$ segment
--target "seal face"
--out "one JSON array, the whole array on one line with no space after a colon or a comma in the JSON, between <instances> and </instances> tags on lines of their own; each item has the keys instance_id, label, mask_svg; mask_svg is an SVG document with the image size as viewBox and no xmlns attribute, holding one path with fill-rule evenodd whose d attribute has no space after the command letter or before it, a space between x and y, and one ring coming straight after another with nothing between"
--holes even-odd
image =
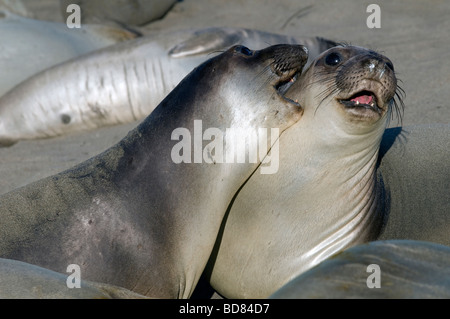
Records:
<instances>
[{"instance_id":1,"label":"seal face","mask_svg":"<svg viewBox=\"0 0 450 319\"><path fill-rule=\"evenodd\" d=\"M386 57L374 51L356 47L337 47L329 50L316 60L314 67L314 71L317 81L323 83L327 86L319 95L323 99L322 103L332 96L340 104L343 111L348 113L358 120L377 121L389 110L397 89L397 83L392 62Z\"/></svg>"},{"instance_id":2,"label":"seal face","mask_svg":"<svg viewBox=\"0 0 450 319\"><path fill-rule=\"evenodd\" d=\"M255 173L240 190L232 204L208 266L208 274L212 285L221 295L231 298L265 298L294 276L303 272L337 252L353 245L376 239L382 225L385 199L382 181L377 177L376 166L380 142L388 122L391 109L399 105L394 101L398 91L397 80L390 60L379 54L361 47L349 46L338 46L323 52L285 93L290 98L299 102L304 109L301 119L283 133L280 139L280 166L277 174L263 176Z\"/></svg>"},{"instance_id":3,"label":"seal face","mask_svg":"<svg viewBox=\"0 0 450 319\"><path fill-rule=\"evenodd\" d=\"M119 286L147 296L160 297L189 297L193 290L208 260L228 205L239 188L258 167L259 162L230 163L202 162L175 162L172 157L173 132L178 129L190 130L195 122L201 120L204 126L227 133L226 128L278 128L281 132L301 118L302 110L299 104L285 97L281 91L293 83L307 60L307 50L301 45L277 45L256 52L242 46L236 46L198 66L175 88L145 120L117 145L73 168L11 192L0 197L0 256L22 261L63 273L69 264L79 264L84 279ZM256 139L245 139L245 156L255 147ZM267 136L267 151L275 142L275 138Z\"/></svg>"}]
</instances>

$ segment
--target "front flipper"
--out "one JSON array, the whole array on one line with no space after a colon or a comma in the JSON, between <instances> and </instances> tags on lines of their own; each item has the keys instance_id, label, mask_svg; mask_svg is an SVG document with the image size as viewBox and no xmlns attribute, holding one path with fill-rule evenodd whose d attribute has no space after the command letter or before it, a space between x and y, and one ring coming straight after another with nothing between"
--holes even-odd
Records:
<instances>
[{"instance_id":1,"label":"front flipper","mask_svg":"<svg viewBox=\"0 0 450 319\"><path fill-rule=\"evenodd\" d=\"M239 43L245 35L245 30L234 29L230 28L213 27L204 29L195 32L192 37L176 45L168 51L169 56L176 58L212 53L212 52L225 50L234 45L239 44Z\"/></svg>"}]
</instances>

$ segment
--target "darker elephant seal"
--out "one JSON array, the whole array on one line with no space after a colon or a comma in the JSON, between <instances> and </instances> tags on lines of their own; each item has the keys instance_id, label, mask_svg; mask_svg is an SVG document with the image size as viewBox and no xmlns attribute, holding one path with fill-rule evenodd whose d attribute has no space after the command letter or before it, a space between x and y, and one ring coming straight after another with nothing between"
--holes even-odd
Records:
<instances>
[{"instance_id":1,"label":"darker elephant seal","mask_svg":"<svg viewBox=\"0 0 450 319\"><path fill-rule=\"evenodd\" d=\"M162 101L152 114L115 146L69 170L15 190L0 197L0 257L18 260L63 273L69 264L78 264L86 280L116 285L147 296L173 298L190 296L208 260L229 202L242 184L257 168L263 158L267 167L267 150L276 145L277 136L267 133L264 141L260 144L263 134L256 139L238 135L240 149L230 137L228 129L258 131L277 130L281 132L301 118L302 110L299 104L283 96L280 91L295 80L307 60L307 49L300 45L276 45L256 52L242 46L236 46L198 66ZM250 152L258 146L259 157L253 161L236 162L231 160L221 161L218 153L250 156ZM198 123L206 130L198 133ZM189 151L193 143L193 160Z\"/></svg>"}]
</instances>

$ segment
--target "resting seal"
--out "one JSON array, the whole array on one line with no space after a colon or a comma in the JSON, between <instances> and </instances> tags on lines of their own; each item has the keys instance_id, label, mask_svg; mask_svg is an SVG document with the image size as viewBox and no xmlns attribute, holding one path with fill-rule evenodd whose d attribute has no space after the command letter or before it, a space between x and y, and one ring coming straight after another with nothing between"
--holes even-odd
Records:
<instances>
[{"instance_id":1,"label":"resting seal","mask_svg":"<svg viewBox=\"0 0 450 319\"><path fill-rule=\"evenodd\" d=\"M2 47L0 53L0 67L2 71L0 75L0 97L17 85L33 75L50 67L87 53L123 41L137 37L133 33L117 27L97 25L83 25L82 29L69 29L66 24L32 19L16 15L9 12L0 10L0 35Z\"/></svg>"},{"instance_id":2,"label":"resting seal","mask_svg":"<svg viewBox=\"0 0 450 319\"><path fill-rule=\"evenodd\" d=\"M207 275L213 287L223 296L231 298L266 298L291 279L339 251L353 245L374 239L378 236L383 220L384 203L382 181L377 177L376 168L380 143L392 111L397 87L397 81L391 61L383 55L364 48L352 46L339 46L329 49L320 55L289 90L287 94L293 99L297 99L304 109L303 117L280 137L280 166L277 174L267 175L256 174L243 186L232 204L208 267Z\"/></svg>"},{"instance_id":3,"label":"resting seal","mask_svg":"<svg viewBox=\"0 0 450 319\"><path fill-rule=\"evenodd\" d=\"M73 132L94 129L103 126L120 124L141 120L150 114L168 93L194 68L220 51L238 44L257 49L265 48L269 44L302 44L308 47L309 54L315 56L336 43L320 38L292 37L245 29L221 28L207 28L162 34L135 39L100 50L50 68L30 78L17 86L0 99L0 146L7 146L24 139L48 138Z\"/></svg>"},{"instance_id":4,"label":"resting seal","mask_svg":"<svg viewBox=\"0 0 450 319\"><path fill-rule=\"evenodd\" d=\"M65 274L59 273L40 267L14 260L4 259L0 258L0 299L140 299L145 297L120 287L99 283L80 280L80 288L73 287L73 288L68 287L67 282L70 273Z\"/></svg>"},{"instance_id":5,"label":"resting seal","mask_svg":"<svg viewBox=\"0 0 450 319\"><path fill-rule=\"evenodd\" d=\"M301 117L302 109L299 104L283 96L276 88L281 88L295 78L307 61L307 49L300 45L276 45L260 51L252 51L242 46L236 46L202 64L187 76L161 103L150 116L120 142L103 153L69 170L18 189L0 197L0 256L26 262L60 272L64 272L68 264L76 264L80 266L85 279L119 286L147 296L160 297L189 297L197 282L209 258L226 209L237 190L258 166L260 161L239 163L217 161L219 149L206 145L202 153L210 160L190 163L191 155L186 162L177 164L173 157L175 143L171 140L179 138L173 134L179 130L191 132L196 120L201 120L204 128L219 130L227 137L229 128L240 129L279 128L280 133ZM251 138L246 140L241 154L249 156L257 141ZM266 152L277 140L271 134L267 134ZM226 155L235 144L224 142ZM200 146L194 131L194 149ZM213 134L217 141L219 134Z\"/></svg>"},{"instance_id":6,"label":"resting seal","mask_svg":"<svg viewBox=\"0 0 450 319\"><path fill-rule=\"evenodd\" d=\"M295 299L304 298L379 298L383 299L390 298L450 298L450 247L428 242L408 240L391 240L387 241L377 241L350 248L328 259L286 284L271 296L271 298Z\"/></svg>"}]
</instances>

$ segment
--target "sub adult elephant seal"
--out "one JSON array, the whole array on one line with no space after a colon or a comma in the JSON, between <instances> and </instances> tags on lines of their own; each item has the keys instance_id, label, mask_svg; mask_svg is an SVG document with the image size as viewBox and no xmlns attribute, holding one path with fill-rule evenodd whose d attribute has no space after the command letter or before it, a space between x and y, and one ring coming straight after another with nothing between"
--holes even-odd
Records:
<instances>
[{"instance_id":1,"label":"sub adult elephant seal","mask_svg":"<svg viewBox=\"0 0 450 319\"><path fill-rule=\"evenodd\" d=\"M343 45L329 49L316 58L302 76L285 94L299 102L305 110L302 118L284 133L280 140L280 166L277 174L268 175L254 174L245 184L235 198L226 218L208 267L207 275L213 288L222 295L229 298L266 298L294 277L345 248L375 239L383 222L384 198L382 183L376 173L376 167L380 143L393 109L398 103L396 99L397 81L392 62L386 57L374 51L360 47Z\"/></svg>"},{"instance_id":2,"label":"sub adult elephant seal","mask_svg":"<svg viewBox=\"0 0 450 319\"><path fill-rule=\"evenodd\" d=\"M129 123L147 117L169 92L196 66L210 58L220 50L225 50L237 43L252 48L263 49L270 44L302 44L308 47L309 54L317 55L336 43L319 38L292 37L245 29L219 28L208 28L199 30L169 33L135 39L100 50L50 68L30 78L17 86L0 99L0 146L7 146L23 139L47 138L79 131L95 129L102 126Z\"/></svg>"},{"instance_id":3,"label":"sub adult elephant seal","mask_svg":"<svg viewBox=\"0 0 450 319\"><path fill-rule=\"evenodd\" d=\"M127 40L135 38L137 34L115 27L96 25L83 25L81 29L69 29L66 24L39 20L19 16L6 11L0 11L0 87L0 97L17 85L35 74L55 65L95 50ZM8 121L7 117L1 121ZM30 113L34 105L30 107Z\"/></svg>"},{"instance_id":4,"label":"sub adult elephant seal","mask_svg":"<svg viewBox=\"0 0 450 319\"><path fill-rule=\"evenodd\" d=\"M69 267L69 273L64 274L55 272L44 268L18 261L0 258L0 299L142 299L146 297L132 292L123 288L110 285L82 280L75 277L71 267Z\"/></svg>"},{"instance_id":5,"label":"sub adult elephant seal","mask_svg":"<svg viewBox=\"0 0 450 319\"><path fill-rule=\"evenodd\" d=\"M202 64L193 71L165 98L152 114L115 146L69 170L25 186L0 197L0 257L18 260L63 273L69 264L78 264L85 279L119 286L147 296L173 298L190 296L209 258L226 209L237 190L255 170L272 145L276 147L277 131L282 132L301 117L302 109L299 104L283 96L279 91L296 79L307 59L307 49L300 45L276 45L257 52L242 46L236 46ZM258 130L257 138L246 137L237 133ZM254 149L258 149L259 157L249 160ZM270 170L269 154L262 165ZM235 158L243 155L249 159L239 163ZM202 142L215 138L211 143Z\"/></svg>"},{"instance_id":6,"label":"sub adult elephant seal","mask_svg":"<svg viewBox=\"0 0 450 319\"><path fill-rule=\"evenodd\" d=\"M450 247L429 242L409 240L390 240L386 241L376 241L350 248L328 259L289 282L272 295L271 298L293 299L308 298L354 298L363 299L374 298L382 299L417 298L450 298Z\"/></svg>"}]
</instances>

